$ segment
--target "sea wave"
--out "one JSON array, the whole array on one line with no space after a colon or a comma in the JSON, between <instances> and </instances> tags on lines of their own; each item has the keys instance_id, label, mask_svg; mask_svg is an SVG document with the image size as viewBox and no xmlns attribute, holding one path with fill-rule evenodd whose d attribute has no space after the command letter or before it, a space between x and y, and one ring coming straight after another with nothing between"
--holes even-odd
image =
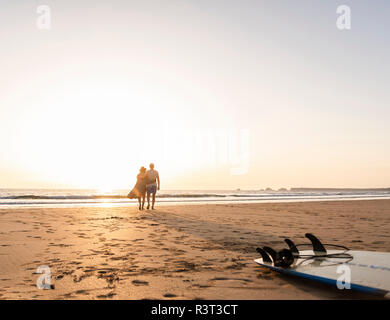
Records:
<instances>
[{"instance_id":1,"label":"sea wave","mask_svg":"<svg viewBox=\"0 0 390 320\"><path fill-rule=\"evenodd\" d=\"M161 191L157 193L157 197L160 203L191 203L236 202L272 202L336 200L381 199L390 198L390 189L372 190L365 190L315 189L291 189L278 191L268 190L258 190L246 191L242 190L230 191L205 191L199 190L187 191ZM114 190L112 193L102 194L94 190L43 190L23 189L25 190L0 189L0 207L37 206L43 206L74 205L78 206L87 205L96 205L107 204L124 205L136 202L136 200L127 198L128 190Z\"/></svg>"},{"instance_id":2,"label":"sea wave","mask_svg":"<svg viewBox=\"0 0 390 320\"><path fill-rule=\"evenodd\" d=\"M114 194L106 195L71 195L61 196L57 195L53 196L41 195L34 195L22 195L0 196L0 199L9 200L87 200L110 199L126 199L128 195L112 195ZM223 198L229 195L213 194L162 194L155 197L162 198L200 198L219 197ZM239 195L232 195L235 196L241 196Z\"/></svg>"},{"instance_id":3,"label":"sea wave","mask_svg":"<svg viewBox=\"0 0 390 320\"><path fill-rule=\"evenodd\" d=\"M284 198L289 197L310 197L314 196L318 197L325 196L364 196L371 195L373 196L390 195L390 192L292 192L274 192L270 193L226 193L222 194L218 193L163 193L155 195L158 198L233 198L267 198L271 197L275 198L282 197ZM15 194L11 195L7 194L0 197L1 200L84 200L127 199L127 194L100 194L80 195L76 194L68 195L48 195L26 194L19 195Z\"/></svg>"}]
</instances>

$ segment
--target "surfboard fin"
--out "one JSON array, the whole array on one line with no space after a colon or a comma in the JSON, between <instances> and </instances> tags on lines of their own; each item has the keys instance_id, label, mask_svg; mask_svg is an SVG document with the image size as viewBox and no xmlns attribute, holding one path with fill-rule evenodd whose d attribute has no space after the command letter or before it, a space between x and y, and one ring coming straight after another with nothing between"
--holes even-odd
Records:
<instances>
[{"instance_id":1,"label":"surfboard fin","mask_svg":"<svg viewBox=\"0 0 390 320\"><path fill-rule=\"evenodd\" d=\"M269 254L272 258L274 264L278 263L277 262L277 252L273 249L269 247L265 246L267 247L263 247L264 251Z\"/></svg>"},{"instance_id":2,"label":"surfboard fin","mask_svg":"<svg viewBox=\"0 0 390 320\"><path fill-rule=\"evenodd\" d=\"M286 242L289 248L293 254L294 255L299 255L299 252L293 241L287 238L284 241Z\"/></svg>"},{"instance_id":3,"label":"surfboard fin","mask_svg":"<svg viewBox=\"0 0 390 320\"><path fill-rule=\"evenodd\" d=\"M262 257L264 263L272 264L273 263L271 259L267 253L267 252L262 249L263 248L256 248L256 250Z\"/></svg>"},{"instance_id":4,"label":"surfboard fin","mask_svg":"<svg viewBox=\"0 0 390 320\"><path fill-rule=\"evenodd\" d=\"M315 254L318 254L323 255L327 254L327 252L325 248L318 238L313 235L314 234L306 233L305 236L306 237L310 240L313 246L313 250Z\"/></svg>"}]
</instances>

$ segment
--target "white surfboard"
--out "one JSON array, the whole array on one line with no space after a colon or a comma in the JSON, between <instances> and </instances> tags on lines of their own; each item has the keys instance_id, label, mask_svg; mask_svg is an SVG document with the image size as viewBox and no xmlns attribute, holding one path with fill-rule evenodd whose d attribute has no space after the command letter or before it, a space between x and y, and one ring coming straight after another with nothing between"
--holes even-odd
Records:
<instances>
[{"instance_id":1,"label":"white surfboard","mask_svg":"<svg viewBox=\"0 0 390 320\"><path fill-rule=\"evenodd\" d=\"M350 284L350 289L372 294L374 294L390 298L390 253L384 252L356 251L342 251L350 258L340 257L336 257L340 250L327 250L326 254L331 257L315 257L318 252L311 250L299 251L299 257L295 259L291 265L286 267L276 266L274 262L275 257L266 257L262 251L263 257L255 260L256 263L275 271L316 281L336 286L337 284L342 285L347 289ZM299 258L302 256L313 256L308 258Z\"/></svg>"}]
</instances>

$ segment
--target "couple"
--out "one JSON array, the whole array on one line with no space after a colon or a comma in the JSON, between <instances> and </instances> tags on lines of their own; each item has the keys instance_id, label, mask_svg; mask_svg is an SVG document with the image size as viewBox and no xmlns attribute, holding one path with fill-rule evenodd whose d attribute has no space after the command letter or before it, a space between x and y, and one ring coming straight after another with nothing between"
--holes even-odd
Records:
<instances>
[{"instance_id":1,"label":"couple","mask_svg":"<svg viewBox=\"0 0 390 320\"><path fill-rule=\"evenodd\" d=\"M160 190L160 182L159 175L158 171L154 170L154 164L152 163L148 166L151 168L147 172L145 167L141 167L138 175L137 176L137 180L136 184L133 188L128 195L128 198L132 199L137 198L139 203L139 210L143 210L145 202L145 193L147 193L147 203L148 201L147 209L151 208L150 207L150 196L152 193L152 210L154 210L155 198L157 190ZM142 199L142 206L141 203L141 197Z\"/></svg>"}]
</instances>

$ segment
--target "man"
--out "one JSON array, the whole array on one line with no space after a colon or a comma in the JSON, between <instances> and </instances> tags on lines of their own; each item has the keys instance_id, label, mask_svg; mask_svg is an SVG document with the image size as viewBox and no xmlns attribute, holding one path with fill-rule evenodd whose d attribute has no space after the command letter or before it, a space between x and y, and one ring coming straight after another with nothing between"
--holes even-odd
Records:
<instances>
[{"instance_id":1,"label":"man","mask_svg":"<svg viewBox=\"0 0 390 320\"><path fill-rule=\"evenodd\" d=\"M147 209L151 208L150 207L150 194L152 194L152 210L154 210L155 198L157 190L160 190L160 182L159 175L158 171L154 170L154 165L152 162L149 166L150 168L151 169L146 172L147 182L147 187L146 185L147 193L147 203L148 201Z\"/></svg>"}]
</instances>

